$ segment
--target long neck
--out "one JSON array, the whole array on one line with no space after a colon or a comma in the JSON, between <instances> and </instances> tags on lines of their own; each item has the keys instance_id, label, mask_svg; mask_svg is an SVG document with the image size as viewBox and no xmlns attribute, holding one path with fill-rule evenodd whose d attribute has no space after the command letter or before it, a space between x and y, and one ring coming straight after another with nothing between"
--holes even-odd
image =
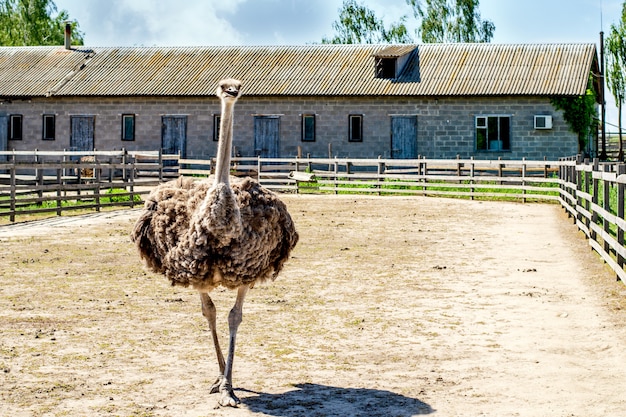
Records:
<instances>
[{"instance_id":1,"label":"long neck","mask_svg":"<svg viewBox=\"0 0 626 417\"><path fill-rule=\"evenodd\" d=\"M222 100L222 111L220 121L220 126L218 150L216 158L215 179L215 185L221 183L229 185L230 164L231 159L233 124L233 113L234 103Z\"/></svg>"}]
</instances>

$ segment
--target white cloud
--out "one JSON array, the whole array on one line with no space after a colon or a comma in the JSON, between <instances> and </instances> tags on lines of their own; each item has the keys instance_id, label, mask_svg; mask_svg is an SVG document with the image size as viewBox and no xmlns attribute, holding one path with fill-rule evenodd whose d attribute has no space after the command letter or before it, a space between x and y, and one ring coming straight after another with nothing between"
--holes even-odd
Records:
<instances>
[{"instance_id":1,"label":"white cloud","mask_svg":"<svg viewBox=\"0 0 626 417\"><path fill-rule=\"evenodd\" d=\"M245 0L207 0L195 2L183 2L179 0L115 0L104 2L93 0L56 0L57 8L68 10L70 17L77 20L85 34L85 44L92 46L185 46L212 45L234 45L243 43L241 35L221 14L226 16L234 14L239 6Z\"/></svg>"}]
</instances>

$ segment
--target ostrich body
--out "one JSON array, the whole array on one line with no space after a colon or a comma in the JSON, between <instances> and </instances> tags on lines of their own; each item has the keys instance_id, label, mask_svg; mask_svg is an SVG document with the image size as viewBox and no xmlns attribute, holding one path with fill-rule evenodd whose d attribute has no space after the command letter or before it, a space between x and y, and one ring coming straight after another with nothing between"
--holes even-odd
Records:
<instances>
[{"instance_id":1,"label":"ostrich body","mask_svg":"<svg viewBox=\"0 0 626 417\"><path fill-rule=\"evenodd\" d=\"M163 184L152 191L146 200L145 207L132 232L132 240L136 243L141 257L150 269L167 277L173 285L190 286L200 292L202 311L209 324L221 374L211 388L211 393L221 392L220 404L224 406L236 406L239 402L232 389L232 370L237 330L242 320L242 306L247 292L255 283L275 279L298 240L298 235L285 205L275 195L250 178L238 179L229 177L234 106L241 93L241 82L227 78L219 83L217 94L222 103L219 144L214 177L199 182L182 177L175 181ZM226 361L221 351L216 329L216 309L208 293L219 285L238 291L235 303L229 314L229 346Z\"/></svg>"}]
</instances>

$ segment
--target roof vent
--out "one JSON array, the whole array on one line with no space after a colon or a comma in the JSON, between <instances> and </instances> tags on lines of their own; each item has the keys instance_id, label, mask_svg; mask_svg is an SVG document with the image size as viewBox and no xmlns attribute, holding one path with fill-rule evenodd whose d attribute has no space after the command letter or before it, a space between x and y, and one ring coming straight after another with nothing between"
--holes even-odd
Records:
<instances>
[{"instance_id":1,"label":"roof vent","mask_svg":"<svg viewBox=\"0 0 626 417\"><path fill-rule=\"evenodd\" d=\"M373 55L375 59L375 78L391 79L398 78L402 72L402 71L410 56L410 53L415 49L415 45L395 45L383 49Z\"/></svg>"}]
</instances>

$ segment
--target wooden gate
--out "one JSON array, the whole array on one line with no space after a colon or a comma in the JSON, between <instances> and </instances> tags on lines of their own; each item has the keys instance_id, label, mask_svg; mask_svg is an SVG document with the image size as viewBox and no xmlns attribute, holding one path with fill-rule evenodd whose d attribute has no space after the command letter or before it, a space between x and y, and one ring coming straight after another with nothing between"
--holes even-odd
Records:
<instances>
[{"instance_id":1,"label":"wooden gate","mask_svg":"<svg viewBox=\"0 0 626 417\"><path fill-rule=\"evenodd\" d=\"M266 158L279 158L280 116L255 116L254 133L255 156L260 156Z\"/></svg>"},{"instance_id":2,"label":"wooden gate","mask_svg":"<svg viewBox=\"0 0 626 417\"><path fill-rule=\"evenodd\" d=\"M180 156L184 158L186 154L186 136L187 116L162 116L162 149L164 154L180 154Z\"/></svg>"},{"instance_id":3,"label":"wooden gate","mask_svg":"<svg viewBox=\"0 0 626 417\"><path fill-rule=\"evenodd\" d=\"M94 151L95 122L95 116L71 116L70 150L75 151Z\"/></svg>"},{"instance_id":4,"label":"wooden gate","mask_svg":"<svg viewBox=\"0 0 626 417\"><path fill-rule=\"evenodd\" d=\"M417 116L411 115L406 116L391 116L391 157L397 159L413 159L417 157Z\"/></svg>"}]
</instances>

